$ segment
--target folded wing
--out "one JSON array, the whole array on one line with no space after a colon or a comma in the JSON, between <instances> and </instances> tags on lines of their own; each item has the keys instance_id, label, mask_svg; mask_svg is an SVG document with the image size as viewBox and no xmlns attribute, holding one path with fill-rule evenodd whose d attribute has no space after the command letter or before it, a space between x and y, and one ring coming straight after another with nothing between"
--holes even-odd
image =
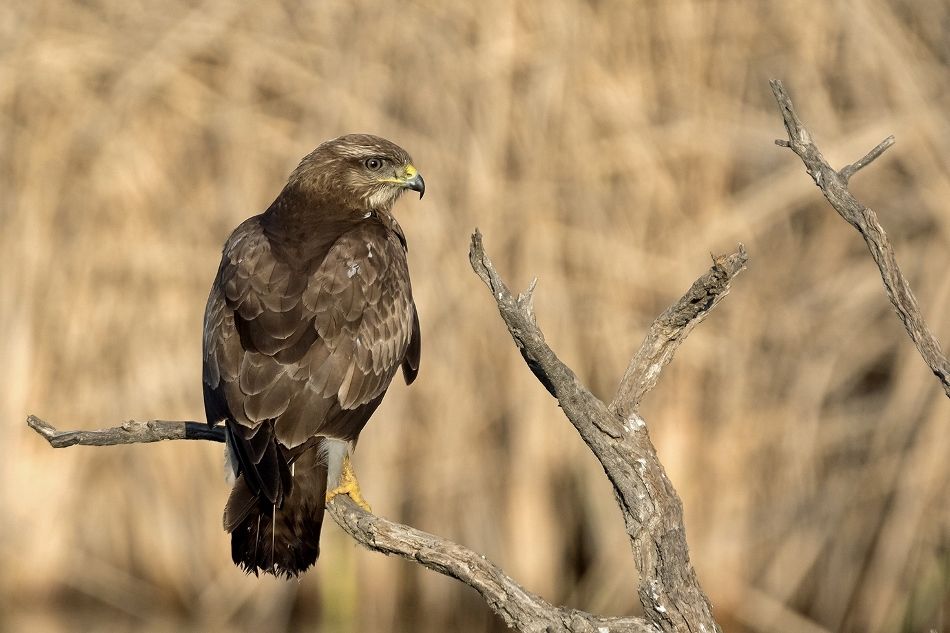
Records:
<instances>
[{"instance_id":1,"label":"folded wing","mask_svg":"<svg viewBox=\"0 0 950 633\"><path fill-rule=\"evenodd\" d=\"M204 336L204 392L209 422L225 420L229 429L231 448L251 489L271 502L280 504L292 485L288 467L310 439L319 436L355 441L401 365L407 383L413 380L418 370L420 340L417 314L412 299L404 246L392 232L378 222L363 222L344 232L324 253L307 262L285 261L274 252L258 218L252 218L240 226L229 239L207 306Z\"/></svg>"}]
</instances>

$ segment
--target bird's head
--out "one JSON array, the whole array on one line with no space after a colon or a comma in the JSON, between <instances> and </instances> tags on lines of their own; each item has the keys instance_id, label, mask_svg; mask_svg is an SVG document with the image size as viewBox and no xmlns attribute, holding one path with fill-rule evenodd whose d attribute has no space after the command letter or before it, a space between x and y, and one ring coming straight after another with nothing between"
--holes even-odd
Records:
<instances>
[{"instance_id":1,"label":"bird's head","mask_svg":"<svg viewBox=\"0 0 950 633\"><path fill-rule=\"evenodd\" d=\"M304 158L291 175L289 183L326 202L339 204L355 210L376 210L388 212L401 194L407 190L418 191L421 198L425 190L425 183L406 151L388 140L375 136L363 134L350 134L325 142Z\"/></svg>"}]
</instances>

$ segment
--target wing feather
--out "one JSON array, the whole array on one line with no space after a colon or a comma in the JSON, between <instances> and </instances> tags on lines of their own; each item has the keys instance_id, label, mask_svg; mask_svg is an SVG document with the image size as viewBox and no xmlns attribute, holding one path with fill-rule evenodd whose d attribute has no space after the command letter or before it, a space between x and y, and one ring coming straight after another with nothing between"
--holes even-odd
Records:
<instances>
[{"instance_id":1,"label":"wing feather","mask_svg":"<svg viewBox=\"0 0 950 633\"><path fill-rule=\"evenodd\" d=\"M406 384L409 385L414 381L419 371L421 352L421 333L418 315L415 307L413 304L412 317L412 328L409 346L401 366Z\"/></svg>"},{"instance_id":2,"label":"wing feather","mask_svg":"<svg viewBox=\"0 0 950 633\"><path fill-rule=\"evenodd\" d=\"M378 222L362 222L343 232L322 256L316 255L310 264L285 262L273 250L258 217L241 224L228 241L206 311L203 374L208 413L224 417L234 431L232 441L248 485L276 503L285 493L287 458L274 445L275 441L292 450L319 434L354 441L400 367L418 369L418 320L411 294L404 246L390 230Z\"/></svg>"},{"instance_id":3,"label":"wing feather","mask_svg":"<svg viewBox=\"0 0 950 633\"><path fill-rule=\"evenodd\" d=\"M258 394L271 387L284 372L284 368L272 357L256 354L245 354L240 370L239 381L240 390L247 395L253 395Z\"/></svg>"}]
</instances>

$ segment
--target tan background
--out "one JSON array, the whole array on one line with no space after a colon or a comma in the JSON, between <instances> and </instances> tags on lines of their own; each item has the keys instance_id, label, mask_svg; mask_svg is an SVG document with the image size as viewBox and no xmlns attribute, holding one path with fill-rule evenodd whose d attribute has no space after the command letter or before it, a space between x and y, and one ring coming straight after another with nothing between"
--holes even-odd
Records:
<instances>
[{"instance_id":1,"label":"tan background","mask_svg":"<svg viewBox=\"0 0 950 633\"><path fill-rule=\"evenodd\" d=\"M537 314L550 343L598 395L608 398L648 323L708 266L708 254L746 243L752 259L727 300L689 339L642 411L671 477L684 499L693 562L728 631L950 631L950 406L895 319L860 237L826 206L795 156L771 143L784 134L766 79L781 77L832 164L851 162L891 132L899 144L852 183L857 196L878 210L937 336L950 345L950 6L941 0L569 2L437 2L191 3L100 0L91 2L6 2L0 10L0 385L0 629L36 631L497 631L504 628L469 589L410 564L360 550L332 524L325 529L320 566L298 583L245 577L232 566L220 516L226 495L219 445L195 443L53 451L23 425L29 411L64 427L96 428L131 418L201 419L200 330L205 297L226 235L238 222L268 206L299 158L324 139L355 130L379 133L409 148L430 187L424 201L403 200L396 209L407 234L424 341L422 373L411 390L398 383L364 433L355 463L375 511L477 548L548 600L607 614L636 613L635 571L608 483L553 401L526 370L467 260L469 233L478 225L504 277L521 287L538 275Z\"/></svg>"}]
</instances>

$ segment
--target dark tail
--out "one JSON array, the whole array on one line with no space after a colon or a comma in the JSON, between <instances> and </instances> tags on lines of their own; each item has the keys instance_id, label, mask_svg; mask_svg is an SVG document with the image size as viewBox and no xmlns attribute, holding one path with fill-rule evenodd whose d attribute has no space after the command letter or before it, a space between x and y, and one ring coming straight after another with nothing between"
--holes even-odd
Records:
<instances>
[{"instance_id":1,"label":"dark tail","mask_svg":"<svg viewBox=\"0 0 950 633\"><path fill-rule=\"evenodd\" d=\"M224 529L232 535L232 561L247 572L257 575L261 572L289 578L297 576L315 563L319 554L319 540L324 514L327 483L327 466L319 443L300 455L293 464L293 484L291 493L284 498L282 506L276 506L253 492L242 475L236 481L224 510Z\"/></svg>"}]
</instances>

